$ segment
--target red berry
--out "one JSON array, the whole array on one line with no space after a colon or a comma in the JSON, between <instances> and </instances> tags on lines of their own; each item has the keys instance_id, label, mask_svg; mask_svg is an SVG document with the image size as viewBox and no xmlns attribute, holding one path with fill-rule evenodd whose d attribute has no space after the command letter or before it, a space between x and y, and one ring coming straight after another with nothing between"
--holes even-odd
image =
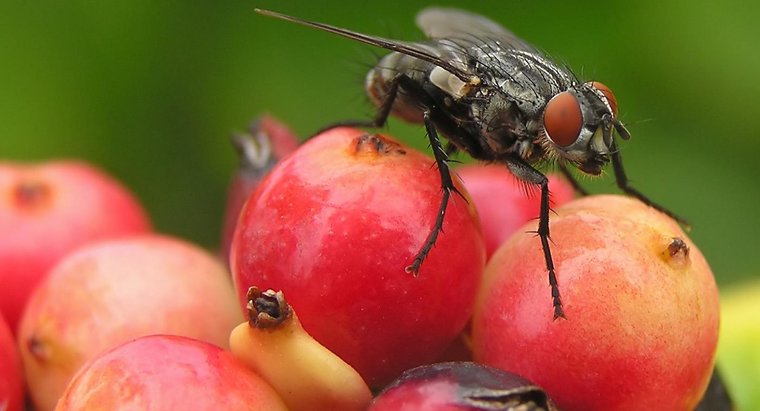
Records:
<instances>
[{"instance_id":1,"label":"red berry","mask_svg":"<svg viewBox=\"0 0 760 411\"><path fill-rule=\"evenodd\" d=\"M131 193L120 183L101 171L85 163L70 161L59 161L39 164L0 163L0 285L0 311L5 317L14 334L28 296L55 263L68 252L86 243L108 238L149 231L150 223L142 207Z\"/></svg>"},{"instance_id":2,"label":"red berry","mask_svg":"<svg viewBox=\"0 0 760 411\"><path fill-rule=\"evenodd\" d=\"M231 252L231 263L241 304L246 305L245 294L250 286L283 290L308 332L351 365L373 386L384 385L404 370L434 360L464 327L469 317L485 259L483 242L475 210L465 199L456 194L451 195L442 232L416 277L406 272L429 233L436 217L441 197L441 181L433 159L384 136L370 135L358 130L342 128L330 130L312 139L279 164L262 183L243 209Z\"/></svg>"},{"instance_id":3,"label":"red berry","mask_svg":"<svg viewBox=\"0 0 760 411\"><path fill-rule=\"evenodd\" d=\"M86 361L101 351L143 335L158 334L171 334L188 336L226 347L230 331L242 320L235 298L235 293L226 270L214 256L193 244L166 236L151 234L104 241L87 245L69 254L58 263L31 296L19 327L19 342L31 399L39 410L51 410L74 373Z\"/></svg>"},{"instance_id":4,"label":"red berry","mask_svg":"<svg viewBox=\"0 0 760 411\"><path fill-rule=\"evenodd\" d=\"M22 411L24 408L24 383L21 364L14 337L2 316L0 316L0 408L4 411Z\"/></svg>"},{"instance_id":5,"label":"red berry","mask_svg":"<svg viewBox=\"0 0 760 411\"><path fill-rule=\"evenodd\" d=\"M551 221L552 249L561 294L567 319L552 320L552 303L541 245L535 235L518 232L499 249L487 266L473 319L473 350L476 361L520 374L542 386L563 410L692 410L703 394L713 368L717 340L719 311L717 288L711 271L701 253L673 220L634 199L621 196L591 196L566 204Z\"/></svg>"},{"instance_id":6,"label":"red berry","mask_svg":"<svg viewBox=\"0 0 760 411\"><path fill-rule=\"evenodd\" d=\"M78 410L207 410L214 409L232 411L242 410L283 411L287 408L272 387L228 352L212 344L185 337L166 335L154 335L136 339L102 353L84 365L71 382L55 409L59 411Z\"/></svg>"}]
</instances>

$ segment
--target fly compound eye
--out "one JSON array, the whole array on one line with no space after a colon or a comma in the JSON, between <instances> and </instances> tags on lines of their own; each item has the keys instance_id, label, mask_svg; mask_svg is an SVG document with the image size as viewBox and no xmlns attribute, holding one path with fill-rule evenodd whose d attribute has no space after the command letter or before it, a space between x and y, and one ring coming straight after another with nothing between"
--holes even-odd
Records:
<instances>
[{"instance_id":1,"label":"fly compound eye","mask_svg":"<svg viewBox=\"0 0 760 411\"><path fill-rule=\"evenodd\" d=\"M579 136L583 122L583 118L580 105L576 97L569 92L565 91L558 94L549 101L544 112L544 127L549 138L556 144L563 147L569 146L575 142Z\"/></svg>"},{"instance_id":2,"label":"fly compound eye","mask_svg":"<svg viewBox=\"0 0 760 411\"><path fill-rule=\"evenodd\" d=\"M598 82L591 82L590 85L598 90L606 97L607 101L610 106L612 111L613 117L617 117L618 111L618 106L614 95L610 88L602 83Z\"/></svg>"}]
</instances>

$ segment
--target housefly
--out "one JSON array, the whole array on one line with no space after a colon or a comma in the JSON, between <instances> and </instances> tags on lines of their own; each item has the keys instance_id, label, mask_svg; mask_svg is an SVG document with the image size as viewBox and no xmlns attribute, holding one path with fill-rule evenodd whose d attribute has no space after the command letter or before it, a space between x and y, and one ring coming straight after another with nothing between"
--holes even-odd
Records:
<instances>
[{"instance_id":1,"label":"housefly","mask_svg":"<svg viewBox=\"0 0 760 411\"><path fill-rule=\"evenodd\" d=\"M259 13L329 32L360 42L390 50L367 75L365 85L368 96L377 107L376 115L371 121L344 121L330 126L353 126L382 127L390 115L424 125L442 181L442 197L434 225L407 271L416 275L441 230L450 194L456 191L448 164L448 155L460 150L480 161L503 164L519 179L528 184L540 187L540 209L537 233L541 242L553 300L554 318L565 317L551 253L549 223L550 202L547 177L535 167L546 162L554 162L579 191L584 193L567 168L573 166L589 175L599 175L606 164L611 162L619 189L685 224L684 220L655 203L631 186L625 174L614 133L626 141L631 135L618 117L618 104L612 91L601 82L582 82L566 68L551 61L541 52L500 25L482 16L456 9L432 7L424 9L416 15L416 23L429 40L418 42L399 41L359 33L270 11L256 9ZM449 141L445 148L439 139L439 133Z\"/></svg>"}]
</instances>

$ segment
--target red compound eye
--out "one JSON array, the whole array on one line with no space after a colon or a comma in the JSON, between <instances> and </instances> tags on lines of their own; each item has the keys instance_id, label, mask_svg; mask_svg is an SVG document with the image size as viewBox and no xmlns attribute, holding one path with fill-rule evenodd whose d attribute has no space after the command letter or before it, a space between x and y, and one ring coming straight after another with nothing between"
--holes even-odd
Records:
<instances>
[{"instance_id":1,"label":"red compound eye","mask_svg":"<svg viewBox=\"0 0 760 411\"><path fill-rule=\"evenodd\" d=\"M560 146L568 146L575 142L580 133L583 122L582 112L577 98L569 92L565 91L558 94L549 101L544 112L544 127L550 139L556 144Z\"/></svg>"},{"instance_id":2,"label":"red compound eye","mask_svg":"<svg viewBox=\"0 0 760 411\"><path fill-rule=\"evenodd\" d=\"M602 92L606 98L612 110L613 117L617 117L618 111L618 106L614 95L610 88L602 83L598 82L591 82L590 85L595 88Z\"/></svg>"}]
</instances>

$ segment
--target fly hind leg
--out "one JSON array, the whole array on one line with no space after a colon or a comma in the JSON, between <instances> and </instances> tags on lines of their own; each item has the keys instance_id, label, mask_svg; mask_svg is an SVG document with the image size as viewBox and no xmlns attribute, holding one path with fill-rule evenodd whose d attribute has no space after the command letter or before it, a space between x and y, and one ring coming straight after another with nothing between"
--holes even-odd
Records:
<instances>
[{"instance_id":1,"label":"fly hind leg","mask_svg":"<svg viewBox=\"0 0 760 411\"><path fill-rule=\"evenodd\" d=\"M406 92L414 95L420 101L420 106L424 107L423 119L429 141L441 179L442 195L434 225L411 264L406 267L405 271L417 276L423 262L433 248L440 232L442 232L444 219L451 193L455 192L464 198L453 182L448 164L448 150L455 151L456 147L452 145L446 150L441 143L431 117L431 112L436 106L435 101L423 90L421 86L409 77L403 73L396 76L390 83L387 94L380 105L374 118L369 121L344 121L332 124L322 130L327 130L335 127L344 126L379 128L386 123L401 87Z\"/></svg>"},{"instance_id":2,"label":"fly hind leg","mask_svg":"<svg viewBox=\"0 0 760 411\"><path fill-rule=\"evenodd\" d=\"M449 200L451 193L455 192L464 198L454 184L450 172L447 161L448 157L438 137L437 132L430 117L430 110L426 110L423 117L427 134L441 179L442 189L442 196L435 222L431 230L421 248L410 265L406 267L405 271L417 276L421 265L435 244L438 237L439 233L443 231L443 223Z\"/></svg>"},{"instance_id":3,"label":"fly hind leg","mask_svg":"<svg viewBox=\"0 0 760 411\"><path fill-rule=\"evenodd\" d=\"M388 92L384 99L378 108L374 118L370 120L346 120L333 123L318 130L314 135L317 135L325 131L340 127L382 128L385 125L392 109L393 104L397 97L400 85L404 80L408 80L407 76L403 74L399 74L390 82Z\"/></svg>"}]
</instances>

